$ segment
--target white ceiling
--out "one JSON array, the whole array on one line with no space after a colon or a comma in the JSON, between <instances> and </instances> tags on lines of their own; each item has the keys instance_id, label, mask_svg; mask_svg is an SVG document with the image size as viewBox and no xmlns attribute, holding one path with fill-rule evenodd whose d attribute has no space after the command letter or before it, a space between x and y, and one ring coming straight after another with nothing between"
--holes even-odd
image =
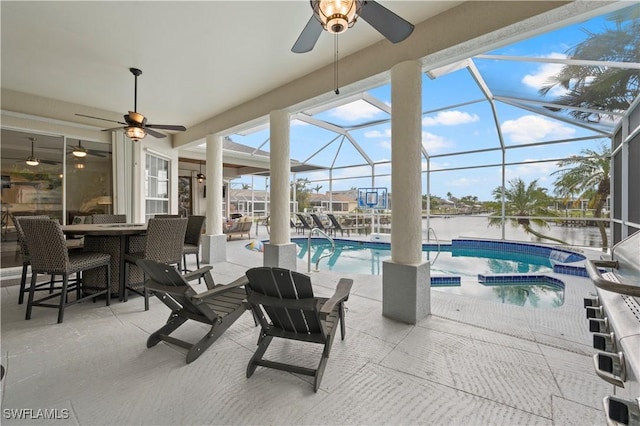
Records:
<instances>
[{"instance_id":1,"label":"white ceiling","mask_svg":"<svg viewBox=\"0 0 640 426\"><path fill-rule=\"evenodd\" d=\"M54 1L35 2L2 0L0 4L1 20L1 64L2 110L104 128L113 126L106 122L76 117L78 113L120 120L127 111L133 110L134 78L129 71L130 67L140 68L144 73L138 78L137 110L146 116L151 124L184 124L189 130L173 137L174 147L187 148L201 142L203 137L267 115L269 111L309 100L308 108L321 96L334 101L331 63L334 56L333 36L323 32L313 52L295 55L290 49L312 14L308 0L274 1ZM446 64L506 43L508 38L525 38L543 27L553 27L611 2L565 2L379 1L386 7L416 25L416 31L406 40L394 46L362 19L339 38L341 66L339 75L353 84L371 78L403 60L418 59L433 66ZM29 110L25 94L37 96L37 111ZM555 8L561 12L544 14Z\"/></svg>"},{"instance_id":2,"label":"white ceiling","mask_svg":"<svg viewBox=\"0 0 640 426\"><path fill-rule=\"evenodd\" d=\"M138 110L148 117L149 122L159 124L181 124L189 127L331 63L333 59L333 37L324 32L314 50L306 54L293 54L290 49L312 13L308 0L291 1L99 2L54 1L50 2L1 2L2 24L2 88L13 90L123 114L133 109L134 79L128 69L135 66L144 72L138 79ZM413 23L420 22L460 3L452 1L381 1L386 6ZM339 38L340 51L343 57L385 38L365 22L360 20L357 25Z\"/></svg>"}]
</instances>

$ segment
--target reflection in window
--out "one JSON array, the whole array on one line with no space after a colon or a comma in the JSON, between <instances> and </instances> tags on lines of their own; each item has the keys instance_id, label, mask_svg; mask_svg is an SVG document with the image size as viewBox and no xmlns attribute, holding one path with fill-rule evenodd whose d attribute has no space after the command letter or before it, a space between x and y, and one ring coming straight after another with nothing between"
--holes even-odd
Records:
<instances>
[{"instance_id":1,"label":"reflection in window","mask_svg":"<svg viewBox=\"0 0 640 426\"><path fill-rule=\"evenodd\" d=\"M112 156L110 144L72 139L67 139L67 151L66 155L67 169L67 223L79 223L84 222L86 217L95 214L109 214L113 213L112 180ZM78 151L85 152L85 156L77 156Z\"/></svg>"}]
</instances>

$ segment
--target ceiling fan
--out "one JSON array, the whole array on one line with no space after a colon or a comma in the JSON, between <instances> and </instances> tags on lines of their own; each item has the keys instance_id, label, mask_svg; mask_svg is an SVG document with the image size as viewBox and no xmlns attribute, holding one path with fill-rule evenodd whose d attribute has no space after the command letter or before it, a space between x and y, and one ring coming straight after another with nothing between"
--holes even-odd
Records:
<instances>
[{"instance_id":1,"label":"ceiling fan","mask_svg":"<svg viewBox=\"0 0 640 426\"><path fill-rule=\"evenodd\" d=\"M124 115L124 122L117 121L108 119L80 114L75 114L78 116L113 122L123 125L123 127L118 127L106 129L102 131L112 131L120 129L125 130L125 134L131 139L136 142L142 139L148 134L157 138L166 138L165 134L158 132L152 129L159 129L179 131L185 131L186 127L179 125L164 125L147 123L147 118L143 115L137 112L137 79L142 73L141 69L133 68L129 68L130 72L134 75L134 111L128 111L128 114Z\"/></svg>"},{"instance_id":2,"label":"ceiling fan","mask_svg":"<svg viewBox=\"0 0 640 426\"><path fill-rule=\"evenodd\" d=\"M88 149L82 145L82 141L78 139L78 145L70 148L67 154L71 154L77 158L82 158L88 156L86 155L91 155L99 157L107 157L107 152L98 150Z\"/></svg>"},{"instance_id":3,"label":"ceiling fan","mask_svg":"<svg viewBox=\"0 0 640 426\"><path fill-rule=\"evenodd\" d=\"M291 49L293 53L304 53L312 50L320 36L323 30L336 34L342 33L354 25L358 17L362 18L393 43L397 43L406 39L413 31L415 26L375 1L371 0L309 0L314 13Z\"/></svg>"},{"instance_id":4,"label":"ceiling fan","mask_svg":"<svg viewBox=\"0 0 640 426\"><path fill-rule=\"evenodd\" d=\"M34 149L34 144L37 139L38 138L32 137L27 138L31 141L31 154L26 158L4 158L10 160L14 160L17 162L24 162L29 166L34 167L40 165L40 164L57 165L61 164L61 161L57 161L41 159L35 156Z\"/></svg>"}]
</instances>

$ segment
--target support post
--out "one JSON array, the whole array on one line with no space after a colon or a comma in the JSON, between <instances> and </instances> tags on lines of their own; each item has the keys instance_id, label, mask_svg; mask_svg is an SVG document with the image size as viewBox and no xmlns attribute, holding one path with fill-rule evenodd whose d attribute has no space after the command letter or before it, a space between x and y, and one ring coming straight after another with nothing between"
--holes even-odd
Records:
<instances>
[{"instance_id":1,"label":"support post","mask_svg":"<svg viewBox=\"0 0 640 426\"><path fill-rule=\"evenodd\" d=\"M392 115L391 119L392 149L392 186L391 261L383 262L383 315L392 319L414 324L430 314L430 264L422 261L421 173L422 146L421 133L421 80L422 76L420 61L405 61L394 66L391 70Z\"/></svg>"}]
</instances>

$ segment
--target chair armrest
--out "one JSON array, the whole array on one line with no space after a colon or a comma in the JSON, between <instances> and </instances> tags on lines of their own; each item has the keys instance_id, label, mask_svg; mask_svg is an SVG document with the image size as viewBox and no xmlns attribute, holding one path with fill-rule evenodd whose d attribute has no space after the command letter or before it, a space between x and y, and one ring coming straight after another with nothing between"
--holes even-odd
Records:
<instances>
[{"instance_id":1,"label":"chair armrest","mask_svg":"<svg viewBox=\"0 0 640 426\"><path fill-rule=\"evenodd\" d=\"M190 298L193 300L203 300L207 298L216 296L235 288L241 287L249 283L247 276L243 276L226 285L218 285L211 289L195 295Z\"/></svg>"},{"instance_id":2,"label":"chair armrest","mask_svg":"<svg viewBox=\"0 0 640 426\"><path fill-rule=\"evenodd\" d=\"M185 273L187 274L182 275L185 281L189 282L202 277L208 272L212 269L212 266L207 266L200 268L191 272Z\"/></svg>"},{"instance_id":3,"label":"chair armrest","mask_svg":"<svg viewBox=\"0 0 640 426\"><path fill-rule=\"evenodd\" d=\"M151 291L156 291L160 293L164 293L173 294L183 295L191 287L187 286L167 286L159 283L149 278L144 284L147 289Z\"/></svg>"},{"instance_id":4,"label":"chair armrest","mask_svg":"<svg viewBox=\"0 0 640 426\"><path fill-rule=\"evenodd\" d=\"M351 288L353 284L353 280L351 279L341 278L332 297L324 303L320 310L320 313L328 315L333 311L338 304L348 299Z\"/></svg>"}]
</instances>

